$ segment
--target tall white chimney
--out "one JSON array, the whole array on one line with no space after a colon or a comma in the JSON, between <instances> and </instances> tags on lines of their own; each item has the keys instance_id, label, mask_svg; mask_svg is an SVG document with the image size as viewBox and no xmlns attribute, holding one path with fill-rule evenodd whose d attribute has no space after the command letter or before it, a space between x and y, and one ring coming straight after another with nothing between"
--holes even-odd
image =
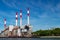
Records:
<instances>
[{"instance_id":1,"label":"tall white chimney","mask_svg":"<svg viewBox=\"0 0 60 40\"><path fill-rule=\"evenodd\" d=\"M20 26L22 26L22 10L20 10Z\"/></svg>"},{"instance_id":2,"label":"tall white chimney","mask_svg":"<svg viewBox=\"0 0 60 40\"><path fill-rule=\"evenodd\" d=\"M18 17L18 13L16 11L16 25L17 27Z\"/></svg>"},{"instance_id":3,"label":"tall white chimney","mask_svg":"<svg viewBox=\"0 0 60 40\"><path fill-rule=\"evenodd\" d=\"M28 15L27 20L27 25L30 25L29 16L30 16L29 9L28 7L27 9L27 17Z\"/></svg>"},{"instance_id":4,"label":"tall white chimney","mask_svg":"<svg viewBox=\"0 0 60 40\"><path fill-rule=\"evenodd\" d=\"M4 19L4 28L6 28L6 19Z\"/></svg>"}]
</instances>

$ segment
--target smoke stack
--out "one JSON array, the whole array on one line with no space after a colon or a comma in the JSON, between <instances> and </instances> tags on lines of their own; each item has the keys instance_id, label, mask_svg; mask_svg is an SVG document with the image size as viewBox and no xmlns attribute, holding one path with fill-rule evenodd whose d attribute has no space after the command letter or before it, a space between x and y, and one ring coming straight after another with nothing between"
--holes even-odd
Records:
<instances>
[{"instance_id":1,"label":"smoke stack","mask_svg":"<svg viewBox=\"0 0 60 40\"><path fill-rule=\"evenodd\" d=\"M6 29L6 19L4 19L4 26Z\"/></svg>"},{"instance_id":2,"label":"smoke stack","mask_svg":"<svg viewBox=\"0 0 60 40\"><path fill-rule=\"evenodd\" d=\"M29 19L30 13L29 12L29 8L27 8L27 17L28 15L27 20L27 24L30 25Z\"/></svg>"},{"instance_id":3,"label":"smoke stack","mask_svg":"<svg viewBox=\"0 0 60 40\"><path fill-rule=\"evenodd\" d=\"M18 17L18 13L16 11L16 25L17 27Z\"/></svg>"},{"instance_id":4,"label":"smoke stack","mask_svg":"<svg viewBox=\"0 0 60 40\"><path fill-rule=\"evenodd\" d=\"M20 10L20 26L22 26L22 10Z\"/></svg>"}]
</instances>

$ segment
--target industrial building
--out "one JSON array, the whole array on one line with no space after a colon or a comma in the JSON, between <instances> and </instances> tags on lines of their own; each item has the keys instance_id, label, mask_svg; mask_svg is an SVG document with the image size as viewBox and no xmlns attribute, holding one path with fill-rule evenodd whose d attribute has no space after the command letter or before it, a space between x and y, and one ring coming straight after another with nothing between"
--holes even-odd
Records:
<instances>
[{"instance_id":1,"label":"industrial building","mask_svg":"<svg viewBox=\"0 0 60 40\"><path fill-rule=\"evenodd\" d=\"M0 33L0 37L31 37L32 36L31 32L32 34L32 26L30 24L30 15L29 8L27 8L27 24L23 26L22 23L22 10L20 10L20 26L18 26L18 13L16 11L16 25L14 26L15 25L11 25L7 26L6 23L6 19L4 19L4 25L5 29Z\"/></svg>"}]
</instances>

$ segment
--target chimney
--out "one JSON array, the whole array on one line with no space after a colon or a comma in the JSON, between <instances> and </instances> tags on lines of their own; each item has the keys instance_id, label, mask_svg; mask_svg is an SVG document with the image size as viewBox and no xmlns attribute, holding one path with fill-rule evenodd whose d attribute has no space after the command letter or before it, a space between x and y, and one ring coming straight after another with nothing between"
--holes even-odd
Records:
<instances>
[{"instance_id":1,"label":"chimney","mask_svg":"<svg viewBox=\"0 0 60 40\"><path fill-rule=\"evenodd\" d=\"M20 26L22 26L22 10L20 10Z\"/></svg>"},{"instance_id":2,"label":"chimney","mask_svg":"<svg viewBox=\"0 0 60 40\"><path fill-rule=\"evenodd\" d=\"M30 13L29 12L29 8L27 8L27 17L28 15L27 20L27 25L30 25L29 19Z\"/></svg>"},{"instance_id":3,"label":"chimney","mask_svg":"<svg viewBox=\"0 0 60 40\"><path fill-rule=\"evenodd\" d=\"M18 12L16 12L16 25L17 27L18 17Z\"/></svg>"},{"instance_id":4,"label":"chimney","mask_svg":"<svg viewBox=\"0 0 60 40\"><path fill-rule=\"evenodd\" d=\"M6 19L4 19L4 28L6 28Z\"/></svg>"}]
</instances>

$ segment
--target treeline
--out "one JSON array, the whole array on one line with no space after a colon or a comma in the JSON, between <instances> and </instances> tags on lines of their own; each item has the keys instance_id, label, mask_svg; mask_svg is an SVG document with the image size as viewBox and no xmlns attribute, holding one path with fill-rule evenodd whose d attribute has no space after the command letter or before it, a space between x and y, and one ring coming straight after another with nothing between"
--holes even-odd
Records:
<instances>
[{"instance_id":1,"label":"treeline","mask_svg":"<svg viewBox=\"0 0 60 40\"><path fill-rule=\"evenodd\" d=\"M60 28L54 28L56 29L48 30L39 30L37 31L32 33L34 37L35 36L60 36Z\"/></svg>"}]
</instances>

